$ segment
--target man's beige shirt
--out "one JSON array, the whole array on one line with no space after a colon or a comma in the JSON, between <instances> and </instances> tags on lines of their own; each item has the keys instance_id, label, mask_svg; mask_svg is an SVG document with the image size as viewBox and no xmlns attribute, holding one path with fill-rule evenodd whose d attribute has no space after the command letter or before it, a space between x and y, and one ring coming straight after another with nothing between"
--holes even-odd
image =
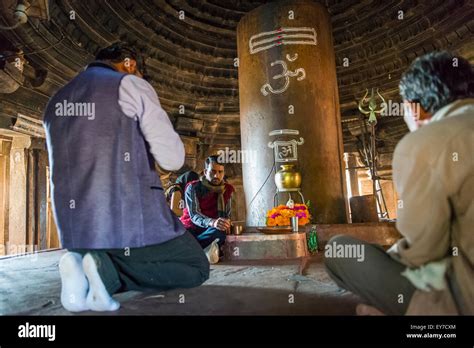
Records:
<instances>
[{"instance_id":1,"label":"man's beige shirt","mask_svg":"<svg viewBox=\"0 0 474 348\"><path fill-rule=\"evenodd\" d=\"M474 314L474 99L463 99L452 103L439 110L427 125L405 136L395 148L393 163L393 177L400 200L397 219L397 228L404 237L395 244L389 251L392 257L398 259L410 268L417 268L433 262L445 260L450 264L447 273L448 278L455 278L461 297L461 311L456 305L451 288L428 291L417 290L411 300L407 314L435 315L452 314Z\"/></svg>"}]
</instances>

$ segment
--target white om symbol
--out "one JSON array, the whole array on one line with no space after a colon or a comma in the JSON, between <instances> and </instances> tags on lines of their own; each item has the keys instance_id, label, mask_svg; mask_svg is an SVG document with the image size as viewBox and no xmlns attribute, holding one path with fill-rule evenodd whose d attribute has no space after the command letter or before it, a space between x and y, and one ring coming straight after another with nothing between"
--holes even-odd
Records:
<instances>
[{"instance_id":1,"label":"white om symbol","mask_svg":"<svg viewBox=\"0 0 474 348\"><path fill-rule=\"evenodd\" d=\"M289 71L286 62L282 60L278 60L271 63L271 66L275 66L276 64L280 64L282 68L282 72L274 76L273 75L273 79L279 79L284 78L285 80L283 87L279 89L274 89L268 82L261 87L261 91L264 96L267 96L269 93L278 94L282 93L288 89L290 81L290 77L297 77L298 82L306 78L306 74L304 68L299 68L294 71ZM291 62L295 61L298 57L298 53L294 53L296 54L292 57L288 54L286 55L286 59Z\"/></svg>"},{"instance_id":2,"label":"white om symbol","mask_svg":"<svg viewBox=\"0 0 474 348\"><path fill-rule=\"evenodd\" d=\"M279 158L285 158L289 155L292 154L292 146L290 145L288 146L283 146L281 147L281 151L279 153Z\"/></svg>"}]
</instances>

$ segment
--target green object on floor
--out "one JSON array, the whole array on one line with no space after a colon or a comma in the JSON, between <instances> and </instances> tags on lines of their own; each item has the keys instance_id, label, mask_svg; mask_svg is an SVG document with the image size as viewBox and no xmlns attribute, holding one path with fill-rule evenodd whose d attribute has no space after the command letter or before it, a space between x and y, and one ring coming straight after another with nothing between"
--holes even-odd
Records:
<instances>
[{"instance_id":1,"label":"green object on floor","mask_svg":"<svg viewBox=\"0 0 474 348\"><path fill-rule=\"evenodd\" d=\"M316 226L312 226L312 227L307 237L307 241L308 251L311 253L318 251L318 239L316 230Z\"/></svg>"}]
</instances>

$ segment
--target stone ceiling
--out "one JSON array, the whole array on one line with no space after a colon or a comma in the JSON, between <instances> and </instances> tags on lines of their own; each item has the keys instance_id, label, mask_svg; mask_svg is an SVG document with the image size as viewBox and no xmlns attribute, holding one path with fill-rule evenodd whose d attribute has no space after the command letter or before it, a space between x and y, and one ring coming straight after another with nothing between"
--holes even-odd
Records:
<instances>
[{"instance_id":1,"label":"stone ceiling","mask_svg":"<svg viewBox=\"0 0 474 348\"><path fill-rule=\"evenodd\" d=\"M30 74L38 80L47 71L45 81L36 88L34 82L25 84L10 94L0 94L0 112L1 126L5 128L17 112L40 118L48 97L69 80L92 59L99 47L121 40L135 44L149 54L147 65L161 102L181 136L195 138L204 148L224 146L240 146L238 83L238 71L234 64L236 56L236 27L242 15L268 1L260 0L104 0L94 1L72 0L52 0L50 4L50 22L34 19L14 30L6 31L0 30L0 38L27 53ZM418 1L414 0L385 1L379 0L326 0L321 2L328 7L332 20L345 147L346 151L354 151L358 139L349 131L358 125L357 100L363 96L366 88L378 87L386 99L398 100L398 83L401 73L414 58L432 50L447 49L459 53L474 62L474 2L459 0ZM408 131L400 117L387 117L380 120L378 126L380 148L389 154L396 142ZM2 0L0 7L0 24L12 24L11 16L16 0ZM184 11L184 19L180 19L180 11ZM403 11L403 19L399 19L399 11ZM76 15L71 21L71 10Z\"/></svg>"}]
</instances>

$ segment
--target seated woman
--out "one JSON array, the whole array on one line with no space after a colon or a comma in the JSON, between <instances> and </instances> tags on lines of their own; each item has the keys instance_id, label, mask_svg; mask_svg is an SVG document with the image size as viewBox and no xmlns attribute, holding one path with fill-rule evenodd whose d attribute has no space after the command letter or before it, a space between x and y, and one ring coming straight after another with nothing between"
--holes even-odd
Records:
<instances>
[{"instance_id":1,"label":"seated woman","mask_svg":"<svg viewBox=\"0 0 474 348\"><path fill-rule=\"evenodd\" d=\"M198 173L191 171L187 171L178 177L175 183L170 186L165 192L166 199L171 209L178 217L182 216L185 205L184 200L184 193L186 185L190 182L199 179Z\"/></svg>"}]
</instances>

